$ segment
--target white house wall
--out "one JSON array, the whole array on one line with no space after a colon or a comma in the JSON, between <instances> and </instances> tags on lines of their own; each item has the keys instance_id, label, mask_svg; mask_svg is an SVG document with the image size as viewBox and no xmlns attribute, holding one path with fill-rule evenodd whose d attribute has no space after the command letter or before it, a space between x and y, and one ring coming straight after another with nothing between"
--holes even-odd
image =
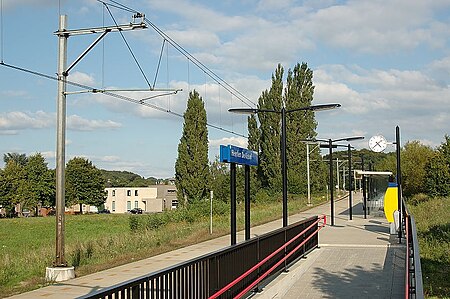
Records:
<instances>
[{"instance_id":1,"label":"white house wall","mask_svg":"<svg viewBox=\"0 0 450 299\"><path fill-rule=\"evenodd\" d=\"M157 187L152 187L130 188L124 187L126 188L106 188L107 194L107 198L105 204L105 208L111 211L111 213L125 213L132 209L136 208L140 208L146 212L161 212L163 209L163 204L161 199L157 199Z\"/></svg>"}]
</instances>

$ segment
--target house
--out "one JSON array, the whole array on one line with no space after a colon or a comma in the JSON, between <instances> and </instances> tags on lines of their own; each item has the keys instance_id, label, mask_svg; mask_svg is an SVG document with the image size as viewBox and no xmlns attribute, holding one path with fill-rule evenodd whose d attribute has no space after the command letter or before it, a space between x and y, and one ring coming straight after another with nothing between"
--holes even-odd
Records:
<instances>
[{"instance_id":1,"label":"house","mask_svg":"<svg viewBox=\"0 0 450 299\"><path fill-rule=\"evenodd\" d=\"M176 189L175 185L155 185L147 187L118 187L106 188L107 198L104 207L112 213L125 213L135 208L139 208L143 210L144 213L161 212L168 209L175 209L178 205Z\"/></svg>"}]
</instances>

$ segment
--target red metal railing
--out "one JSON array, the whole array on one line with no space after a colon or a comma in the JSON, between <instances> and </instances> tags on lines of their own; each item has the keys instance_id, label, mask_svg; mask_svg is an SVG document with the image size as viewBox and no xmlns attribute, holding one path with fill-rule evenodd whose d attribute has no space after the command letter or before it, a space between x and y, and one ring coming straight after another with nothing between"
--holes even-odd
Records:
<instances>
[{"instance_id":1,"label":"red metal railing","mask_svg":"<svg viewBox=\"0 0 450 299\"><path fill-rule=\"evenodd\" d=\"M421 264L418 240L417 234L417 230L414 217L409 211L406 205L404 200L402 200L404 215L405 237L406 248L405 265L405 299L423 299L424 297L422 275Z\"/></svg>"},{"instance_id":2,"label":"red metal railing","mask_svg":"<svg viewBox=\"0 0 450 299\"><path fill-rule=\"evenodd\" d=\"M292 255L296 252L308 241L324 227L326 226L326 215L321 215L317 220L301 232L294 237L258 263L252 267L240 276L218 291L208 298L213 299L217 298L238 283L253 272L263 265L269 260L283 250L292 243L317 224L323 219L323 223L318 226L316 231L311 234L291 251L287 254L268 270L260 276L252 283L243 290L237 295L233 298L240 298L249 291L253 288Z\"/></svg>"},{"instance_id":3,"label":"red metal railing","mask_svg":"<svg viewBox=\"0 0 450 299\"><path fill-rule=\"evenodd\" d=\"M409 233L410 235L409 228L409 222L408 215L407 214L406 219L405 227L406 247L406 254L405 261L406 259L405 272L405 298L408 299L410 298L410 282L409 284L410 278L409 266L410 262L410 250L409 246L410 242L409 243L410 238Z\"/></svg>"}]
</instances>

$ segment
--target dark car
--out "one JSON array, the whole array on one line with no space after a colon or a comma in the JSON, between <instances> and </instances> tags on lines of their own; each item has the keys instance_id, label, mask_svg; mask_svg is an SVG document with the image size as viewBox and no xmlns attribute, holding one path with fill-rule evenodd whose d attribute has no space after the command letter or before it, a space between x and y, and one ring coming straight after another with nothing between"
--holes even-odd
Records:
<instances>
[{"instance_id":1,"label":"dark car","mask_svg":"<svg viewBox=\"0 0 450 299\"><path fill-rule=\"evenodd\" d=\"M143 210L140 208L135 208L131 210L130 209L130 213L135 214L143 214Z\"/></svg>"},{"instance_id":2,"label":"dark car","mask_svg":"<svg viewBox=\"0 0 450 299\"><path fill-rule=\"evenodd\" d=\"M98 214L110 214L111 212L107 209L102 210L98 211Z\"/></svg>"}]
</instances>

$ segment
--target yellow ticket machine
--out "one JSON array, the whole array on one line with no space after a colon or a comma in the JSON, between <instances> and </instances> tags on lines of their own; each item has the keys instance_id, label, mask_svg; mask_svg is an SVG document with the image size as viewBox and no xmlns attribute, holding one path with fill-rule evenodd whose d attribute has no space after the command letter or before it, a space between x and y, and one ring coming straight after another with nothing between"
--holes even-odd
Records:
<instances>
[{"instance_id":1,"label":"yellow ticket machine","mask_svg":"<svg viewBox=\"0 0 450 299\"><path fill-rule=\"evenodd\" d=\"M389 182L384 198L384 211L386 218L390 223L394 222L394 211L398 210L398 188L397 184L393 182Z\"/></svg>"}]
</instances>

